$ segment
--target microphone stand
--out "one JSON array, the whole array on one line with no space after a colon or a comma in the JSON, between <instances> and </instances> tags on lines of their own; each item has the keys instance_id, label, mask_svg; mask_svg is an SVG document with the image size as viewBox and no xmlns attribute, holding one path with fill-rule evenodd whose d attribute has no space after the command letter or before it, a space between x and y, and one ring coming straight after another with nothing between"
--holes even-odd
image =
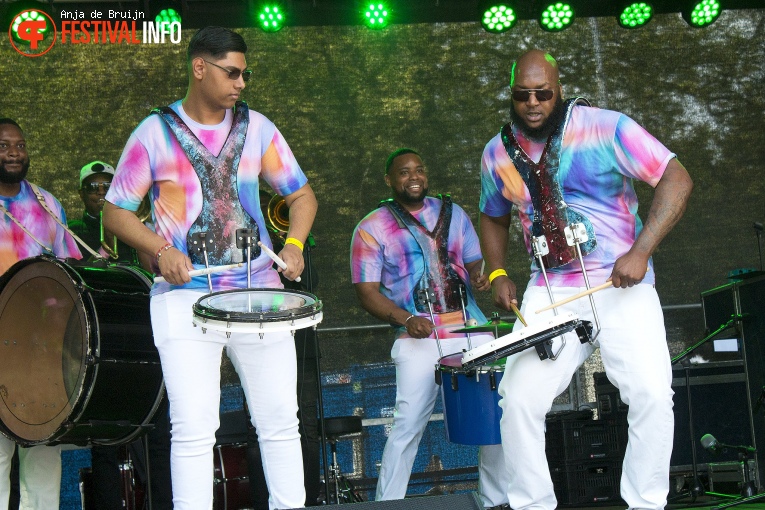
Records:
<instances>
[{"instance_id":1,"label":"microphone stand","mask_svg":"<svg viewBox=\"0 0 765 510\"><path fill-rule=\"evenodd\" d=\"M323 395L321 377L319 338L317 329L314 327L313 332L316 378L318 402L319 426L321 437L320 449L322 458L324 481L324 494L326 504L329 504L329 470L327 462L327 449L326 445L327 439L325 429L325 419L323 407ZM310 231L305 246L305 265L307 275L306 282L306 290L312 294L314 291L314 287L311 252L312 248L316 244Z\"/></svg>"},{"instance_id":2,"label":"microphone stand","mask_svg":"<svg viewBox=\"0 0 765 510\"><path fill-rule=\"evenodd\" d=\"M674 499L679 499L689 494L693 503L699 496L705 492L698 475L698 466L695 439L695 432L693 420L693 410L690 379L690 368L691 364L688 356L699 347L704 344L729 327L734 323L735 319L732 318L716 330L671 359L671 364L674 365L681 363L684 368L688 416L689 420L689 439L691 447L692 471L692 480L690 489L684 494L678 494Z\"/></svg>"}]
</instances>

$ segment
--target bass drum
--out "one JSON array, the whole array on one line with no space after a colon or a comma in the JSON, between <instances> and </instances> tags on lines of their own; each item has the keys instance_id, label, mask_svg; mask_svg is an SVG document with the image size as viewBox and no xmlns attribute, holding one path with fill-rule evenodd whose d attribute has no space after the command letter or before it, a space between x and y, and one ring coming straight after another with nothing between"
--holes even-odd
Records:
<instances>
[{"instance_id":1,"label":"bass drum","mask_svg":"<svg viewBox=\"0 0 765 510\"><path fill-rule=\"evenodd\" d=\"M149 305L150 275L139 268L127 266L92 267L70 265L54 258L42 256L17 262L0 279L0 423L5 434L18 443L25 445L66 443L84 446L90 444L116 445L132 441L142 433L150 422L162 399L164 385L158 353L153 342Z\"/></svg>"}]
</instances>

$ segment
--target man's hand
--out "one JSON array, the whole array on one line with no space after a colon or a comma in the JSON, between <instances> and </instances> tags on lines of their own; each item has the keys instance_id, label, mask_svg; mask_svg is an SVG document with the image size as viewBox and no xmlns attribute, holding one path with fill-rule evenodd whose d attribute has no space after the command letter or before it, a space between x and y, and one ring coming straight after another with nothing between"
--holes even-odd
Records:
<instances>
[{"instance_id":1,"label":"man's hand","mask_svg":"<svg viewBox=\"0 0 765 510\"><path fill-rule=\"evenodd\" d=\"M619 288L628 288L640 283L643 279L648 269L648 256L635 250L634 247L624 255L615 261L610 278L613 282L613 286Z\"/></svg>"},{"instance_id":2,"label":"man's hand","mask_svg":"<svg viewBox=\"0 0 765 510\"><path fill-rule=\"evenodd\" d=\"M498 276L491 282L492 294L493 300L496 306L507 311L512 311L511 303L517 305L516 291L516 287L513 281L507 276Z\"/></svg>"},{"instance_id":3,"label":"man's hand","mask_svg":"<svg viewBox=\"0 0 765 510\"><path fill-rule=\"evenodd\" d=\"M476 261L466 264L466 268L468 271L470 277L470 281L473 288L478 291L486 291L490 289L490 285L486 273L482 274L482 268L484 268L484 262L482 258L481 260Z\"/></svg>"},{"instance_id":4,"label":"man's hand","mask_svg":"<svg viewBox=\"0 0 765 510\"><path fill-rule=\"evenodd\" d=\"M427 318L416 316L414 316L407 320L405 325L408 335L414 338L424 338L429 337L432 333L434 325Z\"/></svg>"},{"instance_id":5,"label":"man's hand","mask_svg":"<svg viewBox=\"0 0 765 510\"><path fill-rule=\"evenodd\" d=\"M304 267L304 259L302 251L296 246L292 244L286 244L282 250L278 255L285 263L287 265L287 269L276 268L289 280L293 281L302 274Z\"/></svg>"},{"instance_id":6,"label":"man's hand","mask_svg":"<svg viewBox=\"0 0 765 510\"><path fill-rule=\"evenodd\" d=\"M169 283L175 285L182 285L190 282L191 278L188 273L194 269L192 262L188 257L176 248L172 247L166 250L161 250L161 254L157 260L160 273L163 278Z\"/></svg>"}]
</instances>

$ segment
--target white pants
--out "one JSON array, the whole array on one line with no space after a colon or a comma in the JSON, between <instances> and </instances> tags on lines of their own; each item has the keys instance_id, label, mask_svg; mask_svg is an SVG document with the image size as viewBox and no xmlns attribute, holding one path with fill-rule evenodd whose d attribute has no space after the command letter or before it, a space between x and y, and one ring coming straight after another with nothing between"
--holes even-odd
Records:
<instances>
[{"instance_id":1,"label":"white pants","mask_svg":"<svg viewBox=\"0 0 765 510\"><path fill-rule=\"evenodd\" d=\"M402 337L395 341L391 353L396 366L396 403L393 426L384 449L376 493L376 500L404 499L420 441L432 412L440 390L435 381L435 367L439 359L438 346L433 338L417 339ZM479 446L479 490L484 506L489 507L507 502L505 491L508 482L501 445ZM459 352L467 348L466 340L462 338L451 338L440 341L444 356ZM491 336L471 336L472 347L475 347L492 340Z\"/></svg>"},{"instance_id":2,"label":"white pants","mask_svg":"<svg viewBox=\"0 0 765 510\"><path fill-rule=\"evenodd\" d=\"M257 430L265 475L270 495L269 507L282 509L302 507L305 501L301 448L298 428L296 386L297 374L294 341L290 332L266 333L262 339L258 333L232 333L228 340L225 334L208 329L206 333L192 324L192 305L204 294L194 290L177 290L155 296L151 300L151 311L154 339L160 355L169 401L172 430L171 451L171 469L174 509L179 510L195 509L210 510L213 502L213 452L215 433L219 426L221 357L224 346L240 378L253 423Z\"/></svg>"},{"instance_id":3,"label":"white pants","mask_svg":"<svg viewBox=\"0 0 765 510\"><path fill-rule=\"evenodd\" d=\"M21 497L20 510L38 510L59 509L61 478L61 445L56 446L35 446L28 448L19 448L19 459L20 493ZM8 508L10 492L10 475L11 461L17 444L13 441L0 434L0 509Z\"/></svg>"},{"instance_id":4,"label":"white pants","mask_svg":"<svg viewBox=\"0 0 765 510\"><path fill-rule=\"evenodd\" d=\"M602 330L597 338L608 379L619 389L622 400L629 405L629 434L620 489L623 498L632 509L664 509L669 488L669 465L673 442L674 422L671 382L672 374L661 307L654 286L641 284L627 289L609 288L593 294ZM545 454L545 415L551 408L553 399L567 387L576 369L587 359L595 347L589 344L581 344L574 334L566 334L567 343L557 359L540 361L534 348L508 357L505 373L499 387L503 411L501 430L506 461L510 478L508 489L509 504L514 509L556 509L556 500ZM552 310L537 316L536 311L550 303L546 287L529 287L524 294L522 312L529 323L552 315ZM558 308L559 313L574 312L582 319L593 320L589 299L583 298ZM553 288L556 302L585 289L579 288ZM559 337L553 345L554 352L560 347Z\"/></svg>"}]
</instances>

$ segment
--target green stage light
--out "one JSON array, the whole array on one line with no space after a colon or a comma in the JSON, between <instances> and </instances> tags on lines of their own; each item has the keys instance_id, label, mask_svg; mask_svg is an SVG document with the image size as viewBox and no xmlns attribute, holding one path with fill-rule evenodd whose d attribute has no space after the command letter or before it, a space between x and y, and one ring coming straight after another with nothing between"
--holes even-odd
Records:
<instances>
[{"instance_id":1,"label":"green stage light","mask_svg":"<svg viewBox=\"0 0 765 510\"><path fill-rule=\"evenodd\" d=\"M389 10L384 3L370 3L364 12L363 19L366 26L373 29L381 29L388 25L389 17Z\"/></svg>"},{"instance_id":2,"label":"green stage light","mask_svg":"<svg viewBox=\"0 0 765 510\"><path fill-rule=\"evenodd\" d=\"M46 16L35 10L27 10L17 15L13 20L11 24L11 32L16 40L30 45L29 39L22 39L19 35L18 31L22 23L26 21L43 22L45 23L45 28L41 28L38 32L44 36L50 28L50 22Z\"/></svg>"},{"instance_id":3,"label":"green stage light","mask_svg":"<svg viewBox=\"0 0 765 510\"><path fill-rule=\"evenodd\" d=\"M713 23L719 16L722 10L720 2L717 0L702 0L691 5L690 9L682 11L683 17L690 26L698 28L704 27Z\"/></svg>"},{"instance_id":4,"label":"green stage light","mask_svg":"<svg viewBox=\"0 0 765 510\"><path fill-rule=\"evenodd\" d=\"M539 21L541 28L547 31L559 31L569 27L575 18L573 7L569 4L564 2L558 2L549 5L545 8L540 17Z\"/></svg>"},{"instance_id":5,"label":"green stage light","mask_svg":"<svg viewBox=\"0 0 765 510\"><path fill-rule=\"evenodd\" d=\"M285 19L284 14L278 6L274 5L265 5L261 7L260 12L257 17L258 26L266 32L275 32L281 29L284 25Z\"/></svg>"},{"instance_id":6,"label":"green stage light","mask_svg":"<svg viewBox=\"0 0 765 510\"><path fill-rule=\"evenodd\" d=\"M512 7L504 4L496 4L487 8L483 14L482 25L487 32L500 33L510 29L515 24L517 17Z\"/></svg>"},{"instance_id":7,"label":"green stage light","mask_svg":"<svg viewBox=\"0 0 765 510\"><path fill-rule=\"evenodd\" d=\"M170 8L166 8L161 10L155 17L155 22L159 23L166 22L166 23L181 22L181 15L174 9Z\"/></svg>"},{"instance_id":8,"label":"green stage light","mask_svg":"<svg viewBox=\"0 0 765 510\"><path fill-rule=\"evenodd\" d=\"M644 25L650 21L653 15L653 7L649 4L645 2L634 2L624 7L624 8L619 17L619 24L624 28L636 28Z\"/></svg>"}]
</instances>

